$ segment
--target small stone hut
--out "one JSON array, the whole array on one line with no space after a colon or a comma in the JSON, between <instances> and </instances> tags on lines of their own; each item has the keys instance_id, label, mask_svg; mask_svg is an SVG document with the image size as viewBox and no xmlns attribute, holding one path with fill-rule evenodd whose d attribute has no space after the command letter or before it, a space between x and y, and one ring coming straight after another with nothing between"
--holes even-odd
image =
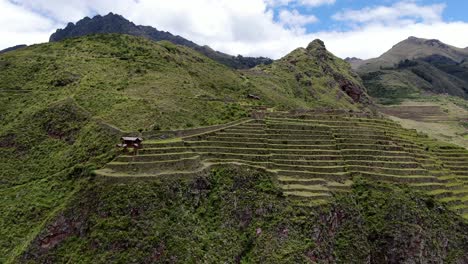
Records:
<instances>
[{"instance_id":1,"label":"small stone hut","mask_svg":"<svg viewBox=\"0 0 468 264\"><path fill-rule=\"evenodd\" d=\"M143 139L140 137L121 137L121 143L117 145L118 147L129 148L139 149L142 148L142 143Z\"/></svg>"}]
</instances>

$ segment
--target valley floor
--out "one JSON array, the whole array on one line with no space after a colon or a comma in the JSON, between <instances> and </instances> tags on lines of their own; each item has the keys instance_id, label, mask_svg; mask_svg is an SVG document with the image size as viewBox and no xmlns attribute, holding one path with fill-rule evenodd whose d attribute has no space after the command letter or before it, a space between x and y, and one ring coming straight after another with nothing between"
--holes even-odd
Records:
<instances>
[{"instance_id":1,"label":"valley floor","mask_svg":"<svg viewBox=\"0 0 468 264\"><path fill-rule=\"evenodd\" d=\"M391 119L398 122L404 127L410 129L415 129L430 136L439 140L459 145L468 149L468 112L467 103L461 99L441 95L436 97L428 97L417 100L407 100L398 105L380 106L379 110L385 114Z\"/></svg>"}]
</instances>

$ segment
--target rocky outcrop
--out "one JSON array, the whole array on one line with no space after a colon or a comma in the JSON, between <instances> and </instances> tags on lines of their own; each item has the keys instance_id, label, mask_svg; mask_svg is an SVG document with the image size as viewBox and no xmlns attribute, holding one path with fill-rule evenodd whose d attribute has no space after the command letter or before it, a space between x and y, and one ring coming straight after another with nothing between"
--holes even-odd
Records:
<instances>
[{"instance_id":1,"label":"rocky outcrop","mask_svg":"<svg viewBox=\"0 0 468 264\"><path fill-rule=\"evenodd\" d=\"M214 50L207 46L202 46L195 43L180 36L171 34L170 32L161 31L149 26L136 25L122 16L116 14L110 13L105 16L98 15L92 18L86 17L74 24L70 23L63 29L58 29L55 33L50 36L50 42L60 41L67 38L83 36L93 34L97 34L114 33L125 34L143 37L156 41L166 40L176 44L189 47L220 63L233 68L240 69L252 68L260 64L269 64L273 61L269 58L259 57L244 57L240 55L234 56Z\"/></svg>"},{"instance_id":2,"label":"rocky outcrop","mask_svg":"<svg viewBox=\"0 0 468 264\"><path fill-rule=\"evenodd\" d=\"M365 87L362 84L358 76L351 69L339 64L340 59L334 56L334 55L327 51L326 47L323 41L319 40L315 40L308 45L307 50L314 57L319 61L319 65L322 69L324 73L329 74L337 83L340 89L344 92L356 103L361 103L368 104L370 100L366 93Z\"/></svg>"},{"instance_id":3,"label":"rocky outcrop","mask_svg":"<svg viewBox=\"0 0 468 264\"><path fill-rule=\"evenodd\" d=\"M362 99L366 97L363 87L347 79L346 79L342 76L336 76L335 79L337 80L341 90L347 94L348 96L352 98L354 102L359 103L357 102L362 102ZM366 98L366 102L367 100L369 98Z\"/></svg>"}]
</instances>

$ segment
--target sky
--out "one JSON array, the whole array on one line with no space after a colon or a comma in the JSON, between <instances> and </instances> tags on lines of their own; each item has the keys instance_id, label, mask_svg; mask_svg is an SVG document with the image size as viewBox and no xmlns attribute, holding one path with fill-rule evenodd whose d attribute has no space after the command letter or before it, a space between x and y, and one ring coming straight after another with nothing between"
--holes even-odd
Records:
<instances>
[{"instance_id":1,"label":"sky","mask_svg":"<svg viewBox=\"0 0 468 264\"><path fill-rule=\"evenodd\" d=\"M411 36L438 39L448 44L463 48L468 47L468 1L456 0L402 0L398 1L378 0L100 0L0 0L0 50L19 44L33 44L47 42L51 34L58 28L63 28L70 22L75 22L86 16L104 15L110 12L120 14L137 24L148 25L184 37L201 45L208 45L216 50L235 55L240 54L246 56L263 56L278 59L298 47L304 47L313 40L318 38L323 40L329 50L339 57L357 57L363 59L378 57L397 43Z\"/></svg>"}]
</instances>

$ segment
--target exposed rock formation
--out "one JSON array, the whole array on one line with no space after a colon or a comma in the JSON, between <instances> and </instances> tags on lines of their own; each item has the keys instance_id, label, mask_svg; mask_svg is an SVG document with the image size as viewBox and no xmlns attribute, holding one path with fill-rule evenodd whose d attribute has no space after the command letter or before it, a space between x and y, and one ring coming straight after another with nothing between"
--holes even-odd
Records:
<instances>
[{"instance_id":1,"label":"exposed rock formation","mask_svg":"<svg viewBox=\"0 0 468 264\"><path fill-rule=\"evenodd\" d=\"M160 31L150 26L146 26L136 25L120 15L110 13L105 16L98 15L92 18L86 17L79 21L75 24L69 23L66 28L57 30L50 38L51 42L59 41L66 38L83 36L85 35L107 33L115 33L126 34L144 37L156 41L167 40L179 45L187 46L194 49L212 59L230 67L240 69L251 68L260 64L268 64L272 62L272 59L261 57L244 57L240 55L234 56L214 50L207 46L201 46L180 36L171 34L170 32Z\"/></svg>"}]
</instances>

